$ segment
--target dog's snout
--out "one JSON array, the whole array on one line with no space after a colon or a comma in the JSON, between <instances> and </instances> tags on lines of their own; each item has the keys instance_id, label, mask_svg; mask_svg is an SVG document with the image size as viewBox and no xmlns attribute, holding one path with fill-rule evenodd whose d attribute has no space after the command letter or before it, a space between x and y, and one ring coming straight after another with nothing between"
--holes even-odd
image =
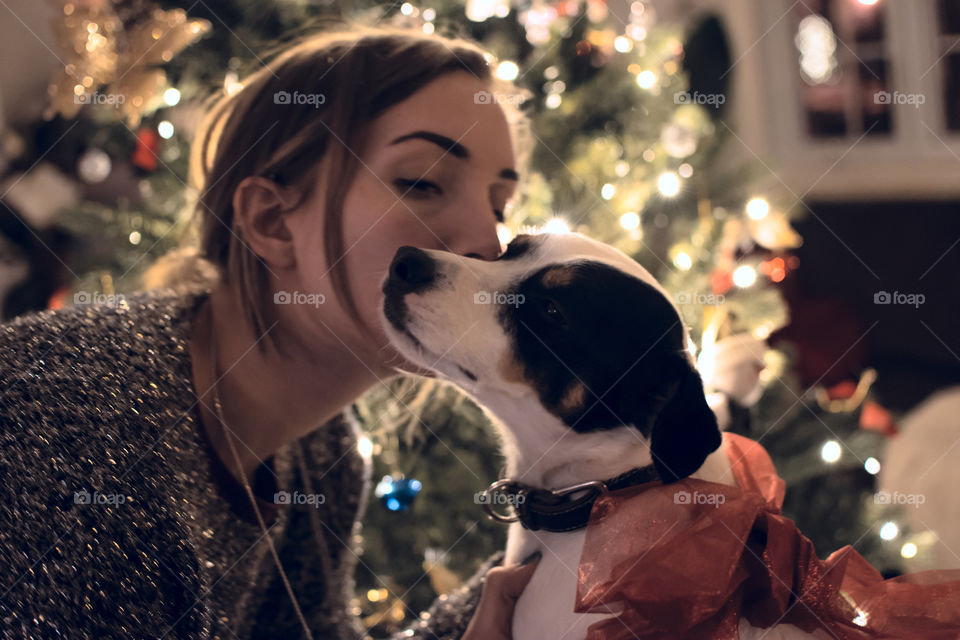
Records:
<instances>
[{"instance_id":1,"label":"dog's snout","mask_svg":"<svg viewBox=\"0 0 960 640\"><path fill-rule=\"evenodd\" d=\"M434 281L436 273L435 261L423 250L410 246L403 246L398 249L390 266L389 277L396 288L403 293L412 293L423 289Z\"/></svg>"}]
</instances>

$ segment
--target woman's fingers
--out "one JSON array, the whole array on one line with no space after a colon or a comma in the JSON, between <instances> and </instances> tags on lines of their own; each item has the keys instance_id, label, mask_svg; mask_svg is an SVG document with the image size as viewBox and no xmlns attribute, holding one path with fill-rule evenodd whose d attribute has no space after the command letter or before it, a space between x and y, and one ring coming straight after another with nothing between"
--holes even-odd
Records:
<instances>
[{"instance_id":1,"label":"woman's fingers","mask_svg":"<svg viewBox=\"0 0 960 640\"><path fill-rule=\"evenodd\" d=\"M516 602L531 578L539 563L540 555L539 550L526 560L524 564L512 567L496 567L487 572L479 604L462 640L510 640L513 614Z\"/></svg>"}]
</instances>

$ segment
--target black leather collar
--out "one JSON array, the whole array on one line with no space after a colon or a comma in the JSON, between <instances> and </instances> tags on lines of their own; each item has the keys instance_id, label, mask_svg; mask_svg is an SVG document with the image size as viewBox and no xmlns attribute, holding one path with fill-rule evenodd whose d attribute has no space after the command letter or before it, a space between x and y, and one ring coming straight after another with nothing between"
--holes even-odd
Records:
<instances>
[{"instance_id":1,"label":"black leather collar","mask_svg":"<svg viewBox=\"0 0 960 640\"><path fill-rule=\"evenodd\" d=\"M481 502L488 516L495 521L506 523L519 521L524 528L531 530L542 530L554 532L564 532L577 530L586 527L595 499L609 492L654 481L661 480L652 464L647 466L635 468L614 478L602 481L592 481L554 490L536 488L508 479L502 479L492 484L483 492ZM495 510L494 505L508 504L513 508L514 516L506 515ZM568 496L585 490L585 494L575 499Z\"/></svg>"}]
</instances>

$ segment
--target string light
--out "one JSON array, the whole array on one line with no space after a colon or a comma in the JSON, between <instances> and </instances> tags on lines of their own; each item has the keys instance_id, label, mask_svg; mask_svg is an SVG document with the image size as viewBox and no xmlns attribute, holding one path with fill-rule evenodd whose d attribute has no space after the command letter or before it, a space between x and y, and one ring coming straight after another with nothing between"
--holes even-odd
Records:
<instances>
[{"instance_id":1,"label":"string light","mask_svg":"<svg viewBox=\"0 0 960 640\"><path fill-rule=\"evenodd\" d=\"M628 53L633 47L633 40L625 36L617 36L614 40L614 48L617 52L622 53Z\"/></svg>"},{"instance_id":2,"label":"string light","mask_svg":"<svg viewBox=\"0 0 960 640\"><path fill-rule=\"evenodd\" d=\"M506 225L502 223L497 223L497 233L499 241L503 245L509 244L513 237L513 235L510 230Z\"/></svg>"},{"instance_id":3,"label":"string light","mask_svg":"<svg viewBox=\"0 0 960 640\"><path fill-rule=\"evenodd\" d=\"M754 220L760 220L767 216L770 208L768 203L763 197L755 197L748 201L746 208L747 215Z\"/></svg>"},{"instance_id":4,"label":"string light","mask_svg":"<svg viewBox=\"0 0 960 640\"><path fill-rule=\"evenodd\" d=\"M164 139L168 139L172 137L174 133L174 126L171 122L164 120L159 123L157 127L158 134Z\"/></svg>"},{"instance_id":5,"label":"string light","mask_svg":"<svg viewBox=\"0 0 960 640\"><path fill-rule=\"evenodd\" d=\"M755 283L757 275L755 269L749 265L742 265L734 270L732 277L734 284L739 287L744 288L751 286Z\"/></svg>"},{"instance_id":6,"label":"string light","mask_svg":"<svg viewBox=\"0 0 960 640\"><path fill-rule=\"evenodd\" d=\"M369 437L361 436L358 440L357 445L357 449L362 458L369 459L373 452L373 444Z\"/></svg>"},{"instance_id":7,"label":"string light","mask_svg":"<svg viewBox=\"0 0 960 640\"><path fill-rule=\"evenodd\" d=\"M684 271L689 270L692 266L692 259L688 253L680 251L682 252L678 252L674 258L674 262L676 266L680 269Z\"/></svg>"},{"instance_id":8,"label":"string light","mask_svg":"<svg viewBox=\"0 0 960 640\"><path fill-rule=\"evenodd\" d=\"M170 87L166 90L163 95L163 99L166 105L170 106L174 106L179 103L181 97L181 93L178 89Z\"/></svg>"},{"instance_id":9,"label":"string light","mask_svg":"<svg viewBox=\"0 0 960 640\"><path fill-rule=\"evenodd\" d=\"M651 70L646 70L637 75L637 82L638 86L643 89L651 89L656 83L657 79L655 74Z\"/></svg>"},{"instance_id":10,"label":"string light","mask_svg":"<svg viewBox=\"0 0 960 640\"><path fill-rule=\"evenodd\" d=\"M693 167L688 163L682 163L678 168L678 173L681 177L686 178L690 178L693 174Z\"/></svg>"},{"instance_id":11,"label":"string light","mask_svg":"<svg viewBox=\"0 0 960 640\"><path fill-rule=\"evenodd\" d=\"M870 457L865 461L864 466L865 470L872 475L876 475L880 470L880 464L878 460L874 457Z\"/></svg>"},{"instance_id":12,"label":"string light","mask_svg":"<svg viewBox=\"0 0 960 640\"><path fill-rule=\"evenodd\" d=\"M518 65L514 62L510 61L503 61L498 65L496 73L497 78L507 81L513 81L518 77L519 73Z\"/></svg>"},{"instance_id":13,"label":"string light","mask_svg":"<svg viewBox=\"0 0 960 640\"><path fill-rule=\"evenodd\" d=\"M543 228L543 232L549 233L562 234L571 232L567 223L562 218L553 218L546 223Z\"/></svg>"},{"instance_id":14,"label":"string light","mask_svg":"<svg viewBox=\"0 0 960 640\"><path fill-rule=\"evenodd\" d=\"M224 83L224 90L227 96L232 96L239 92L243 88L243 84L239 81L239 77L236 71L230 71L225 74Z\"/></svg>"},{"instance_id":15,"label":"string light","mask_svg":"<svg viewBox=\"0 0 960 640\"><path fill-rule=\"evenodd\" d=\"M640 222L640 216L635 212L630 211L625 213L620 216L619 220L620 226L627 230L638 229Z\"/></svg>"},{"instance_id":16,"label":"string light","mask_svg":"<svg viewBox=\"0 0 960 640\"><path fill-rule=\"evenodd\" d=\"M601 196L604 200L608 200L612 199L616 192L616 188L613 184L607 183L602 186L601 191Z\"/></svg>"},{"instance_id":17,"label":"string light","mask_svg":"<svg viewBox=\"0 0 960 640\"><path fill-rule=\"evenodd\" d=\"M841 458L842 450L840 443L834 440L830 440L823 445L821 451L821 456L823 460L829 463L835 463Z\"/></svg>"},{"instance_id":18,"label":"string light","mask_svg":"<svg viewBox=\"0 0 960 640\"><path fill-rule=\"evenodd\" d=\"M880 533L880 537L885 540L890 541L896 538L899 533L899 529L897 525L891 521L887 521L881 528Z\"/></svg>"},{"instance_id":19,"label":"string light","mask_svg":"<svg viewBox=\"0 0 960 640\"><path fill-rule=\"evenodd\" d=\"M906 542L901 548L900 553L903 558L908 559L915 557L917 555L918 551L917 545L911 542Z\"/></svg>"},{"instance_id":20,"label":"string light","mask_svg":"<svg viewBox=\"0 0 960 640\"><path fill-rule=\"evenodd\" d=\"M659 192L666 197L672 197L677 195L680 190L680 178L676 173L667 171L660 175L657 183Z\"/></svg>"}]
</instances>

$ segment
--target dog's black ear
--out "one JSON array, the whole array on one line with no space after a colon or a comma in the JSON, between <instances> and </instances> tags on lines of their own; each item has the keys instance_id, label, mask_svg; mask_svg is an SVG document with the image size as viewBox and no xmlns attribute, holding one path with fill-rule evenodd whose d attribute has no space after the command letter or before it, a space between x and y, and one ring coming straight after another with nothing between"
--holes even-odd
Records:
<instances>
[{"instance_id":1,"label":"dog's black ear","mask_svg":"<svg viewBox=\"0 0 960 640\"><path fill-rule=\"evenodd\" d=\"M715 415L706 402L702 381L699 374L683 354L668 355L660 370L664 384L659 411L652 415L652 427L650 431L650 449L654 464L664 483L674 482L692 474L702 465L707 456L721 445L721 436Z\"/></svg>"}]
</instances>

